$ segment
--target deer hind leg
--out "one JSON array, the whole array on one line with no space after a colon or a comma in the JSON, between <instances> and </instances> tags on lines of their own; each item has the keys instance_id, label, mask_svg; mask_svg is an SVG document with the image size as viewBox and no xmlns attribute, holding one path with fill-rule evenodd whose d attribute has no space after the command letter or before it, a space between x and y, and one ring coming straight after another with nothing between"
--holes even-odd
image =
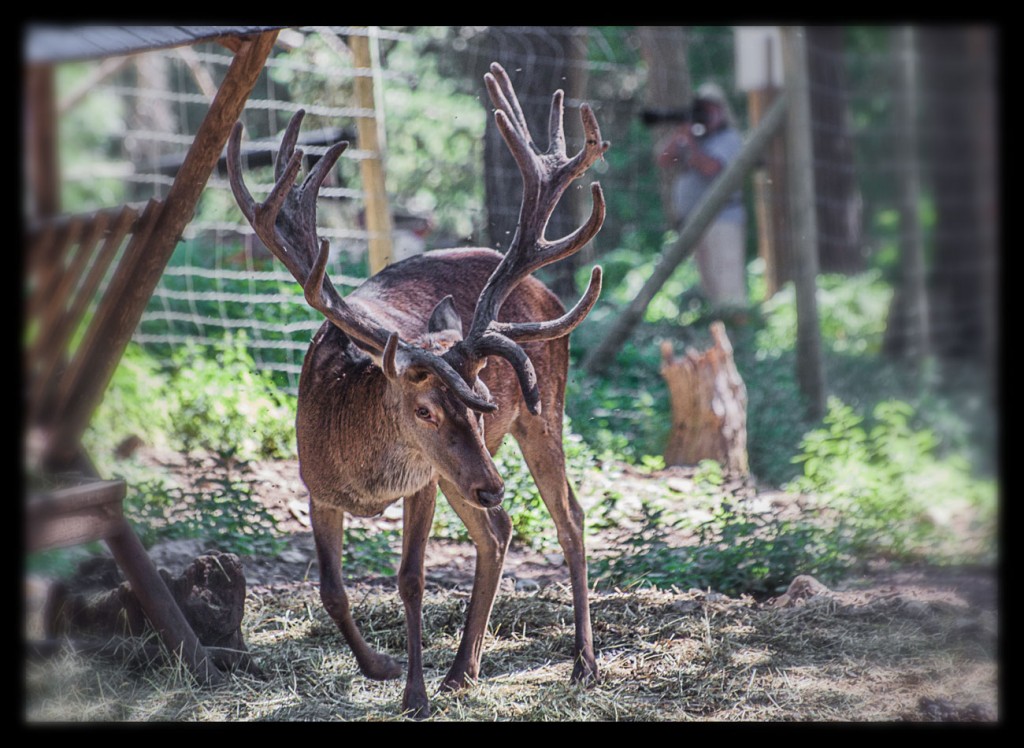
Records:
<instances>
[{"instance_id":1,"label":"deer hind leg","mask_svg":"<svg viewBox=\"0 0 1024 748\"><path fill-rule=\"evenodd\" d=\"M573 655L574 663L571 681L589 684L598 681L598 669L594 652L590 615L586 557L583 536L584 514L567 479L562 440L561 417L554 423L547 423L540 418L528 418L526 424L520 423L513 433L540 494L556 526L557 536L569 569L574 609L575 635Z\"/></svg>"},{"instance_id":2,"label":"deer hind leg","mask_svg":"<svg viewBox=\"0 0 1024 748\"><path fill-rule=\"evenodd\" d=\"M407 631L408 665L407 682L402 701L403 709L419 720L429 716L430 708L424 681L422 655L422 600L425 583L424 564L425 549L432 525L437 490L435 483L403 501L403 551L398 577L399 592L405 608Z\"/></svg>"},{"instance_id":3,"label":"deer hind leg","mask_svg":"<svg viewBox=\"0 0 1024 748\"><path fill-rule=\"evenodd\" d=\"M325 608L340 630L353 653L361 671L366 677L376 680L397 679L402 673L402 667L395 659L370 647L363 638L352 615L348 598L342 580L342 557L344 526L344 513L339 509L319 507L311 501L311 521L318 558L320 578L320 595Z\"/></svg>"},{"instance_id":4,"label":"deer hind leg","mask_svg":"<svg viewBox=\"0 0 1024 748\"><path fill-rule=\"evenodd\" d=\"M476 548L476 563L473 587L467 611L463 635L455 658L442 684L442 690L459 690L479 678L481 652L489 618L499 583L505 556L512 534L512 523L507 513L501 506L488 509L473 505L458 493L452 485L442 482L441 488L453 509L464 523Z\"/></svg>"}]
</instances>

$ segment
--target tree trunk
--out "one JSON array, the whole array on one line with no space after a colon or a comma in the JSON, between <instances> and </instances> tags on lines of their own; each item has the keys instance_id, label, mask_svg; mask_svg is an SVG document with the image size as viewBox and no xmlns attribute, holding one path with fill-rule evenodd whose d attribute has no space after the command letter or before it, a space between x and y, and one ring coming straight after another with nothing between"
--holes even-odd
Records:
<instances>
[{"instance_id":1,"label":"tree trunk","mask_svg":"<svg viewBox=\"0 0 1024 748\"><path fill-rule=\"evenodd\" d=\"M664 454L666 465L693 465L705 459L716 460L727 472L744 475L748 473L746 417L747 399L746 387L733 361L733 350L722 322L715 322L710 327L714 345L702 353L690 347L682 357L675 357L671 342L662 343L662 362L661 373L668 386L672 413L672 429Z\"/></svg>"},{"instance_id":2,"label":"tree trunk","mask_svg":"<svg viewBox=\"0 0 1024 748\"><path fill-rule=\"evenodd\" d=\"M642 57L647 67L648 82L645 91L645 106L652 110L662 112L681 109L691 101L692 89L687 58L687 39L684 27L654 26L640 26L636 31ZM671 184L676 175L670 170L659 170L659 188L663 211L667 224L672 222L667 218L672 216L671 201ZM650 156L657 162L657 145L676 125L668 122L651 125L651 135L655 150Z\"/></svg>"},{"instance_id":3,"label":"tree trunk","mask_svg":"<svg viewBox=\"0 0 1024 748\"><path fill-rule=\"evenodd\" d=\"M818 237L819 267L821 271L851 274L862 271L866 264L861 242L862 202L857 183L851 138L848 130L847 89L843 53L843 27L839 26L806 26L810 109L814 126L812 132Z\"/></svg>"},{"instance_id":4,"label":"tree trunk","mask_svg":"<svg viewBox=\"0 0 1024 748\"><path fill-rule=\"evenodd\" d=\"M895 108L896 122L893 159L904 158L907 165L897 173L898 202L900 213L900 271L889 313L882 350L895 355L904 355L919 374L931 353L924 234L919 216L921 188L921 164L918 155L918 125L919 91L917 69L916 30L906 25L894 35L892 48L897 67L897 104Z\"/></svg>"},{"instance_id":5,"label":"tree trunk","mask_svg":"<svg viewBox=\"0 0 1024 748\"><path fill-rule=\"evenodd\" d=\"M571 28L555 27L543 30L548 46L543 56L536 55L533 49L519 49L508 37L512 32L501 27L490 27L491 48L505 50L499 61L509 74L536 145L543 151L547 149L548 121L553 91L566 88L571 76ZM493 119L489 116L486 124L484 162L485 194L488 222L488 246L503 252L509 246L517 226L522 188L520 172ZM553 213L546 232L549 237L562 237L576 228L568 200L563 200ZM569 105L571 91L567 91L565 121L567 150L579 142L580 125L576 106Z\"/></svg>"},{"instance_id":6,"label":"tree trunk","mask_svg":"<svg viewBox=\"0 0 1024 748\"><path fill-rule=\"evenodd\" d=\"M809 90L807 70L805 27L786 26L783 30L783 57L786 68L786 85L788 101L786 136L787 141L790 229L796 262L794 282L797 318L797 377L802 394L806 398L809 418L815 420L824 414L826 391L816 296L816 286L818 271L818 233L816 212Z\"/></svg>"},{"instance_id":7,"label":"tree trunk","mask_svg":"<svg viewBox=\"0 0 1024 748\"><path fill-rule=\"evenodd\" d=\"M922 91L932 94L924 98L926 127L920 135L936 212L930 294L934 350L945 359L964 358L992 365L995 351L997 238L998 212L995 167L998 134L995 119L995 33L986 27L924 26L918 32Z\"/></svg>"}]
</instances>

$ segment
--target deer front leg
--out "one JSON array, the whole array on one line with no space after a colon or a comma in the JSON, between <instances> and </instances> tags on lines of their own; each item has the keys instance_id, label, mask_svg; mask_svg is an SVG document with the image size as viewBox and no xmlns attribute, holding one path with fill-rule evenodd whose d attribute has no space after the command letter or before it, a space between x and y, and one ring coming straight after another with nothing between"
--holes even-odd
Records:
<instances>
[{"instance_id":1,"label":"deer front leg","mask_svg":"<svg viewBox=\"0 0 1024 748\"><path fill-rule=\"evenodd\" d=\"M393 658L370 647L362 637L351 613L349 601L343 585L341 565L344 527L344 511L330 507L320 507L311 500L310 517L318 559L320 578L320 595L325 608L340 630L353 653L361 671L366 677L376 680L398 679L402 671L401 665Z\"/></svg>"},{"instance_id":2,"label":"deer front leg","mask_svg":"<svg viewBox=\"0 0 1024 748\"><path fill-rule=\"evenodd\" d=\"M403 500L403 552L398 578L399 592L405 608L407 631L408 662L407 681L402 703L403 709L417 719L429 717L430 708L424 681L422 657L422 601L425 582L424 567L425 548L431 529L435 506L437 488L435 484Z\"/></svg>"},{"instance_id":3,"label":"deer front leg","mask_svg":"<svg viewBox=\"0 0 1024 748\"><path fill-rule=\"evenodd\" d=\"M525 461L556 527L557 536L569 569L574 609L575 635L573 655L574 663L571 682L590 684L598 682L598 669L593 647L586 559L583 535L584 514L566 477L564 454L561 441L561 423L545 428L541 419L531 419L535 421L524 433L516 435Z\"/></svg>"},{"instance_id":4,"label":"deer front leg","mask_svg":"<svg viewBox=\"0 0 1024 748\"><path fill-rule=\"evenodd\" d=\"M473 587L467 612L463 635L455 658L442 684L442 690L459 690L479 677L481 652L489 618L500 579L506 552L512 536L512 523L507 513L501 506L488 509L472 505L449 484L442 482L441 488L453 509L464 523L475 546L477 555Z\"/></svg>"}]
</instances>

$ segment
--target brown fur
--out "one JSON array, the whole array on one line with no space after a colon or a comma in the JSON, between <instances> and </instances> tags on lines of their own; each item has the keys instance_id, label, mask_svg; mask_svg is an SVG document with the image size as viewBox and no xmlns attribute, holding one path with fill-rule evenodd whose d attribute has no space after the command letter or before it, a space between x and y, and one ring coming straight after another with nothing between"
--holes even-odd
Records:
<instances>
[{"instance_id":1,"label":"brown fur","mask_svg":"<svg viewBox=\"0 0 1024 748\"><path fill-rule=\"evenodd\" d=\"M566 479L562 439L563 404L568 364L568 335L593 307L600 290L600 268L594 268L587 291L569 314L531 272L578 251L599 232L607 208L600 187L592 184L593 209L583 226L565 237L548 242L543 231L564 190L608 150L590 106L579 107L586 141L577 156L568 157L562 125L563 92L552 95L548 151L542 154L535 148L507 73L495 62L484 78L495 111L495 121L521 170L524 194L518 228L504 257L487 249L438 250L387 267L344 300L325 278L329 246L317 236L315 216L319 187L347 143L331 147L296 188L302 153L295 148L304 112L297 112L283 134L275 185L266 202L256 203L241 178L240 123L235 126L228 143L228 172L237 202L259 236L302 286L308 303L328 319L309 346L300 380L297 422L300 471L310 493L310 514L320 569L320 599L349 644L364 675L375 679L398 678L402 669L394 659L371 648L362 637L352 615L341 575L344 514L373 515L403 499L403 553L397 581L406 612L409 663L403 706L419 718L430 713L422 666L422 603L425 549L439 488L467 528L477 550L476 572L460 647L441 687L460 689L479 677L481 650L513 525L501 505L505 486L491 458L507 433L515 438L553 520L569 569L575 616L573 681L593 682L598 677L590 624L582 511Z\"/></svg>"},{"instance_id":2,"label":"brown fur","mask_svg":"<svg viewBox=\"0 0 1024 748\"><path fill-rule=\"evenodd\" d=\"M399 412L402 406L382 368L329 321L317 333L308 350L300 381L297 427L301 475L310 492L311 514L320 556L323 600L351 645L366 676L395 678L402 670L390 657L375 652L360 638L345 597L340 572L343 511L358 516L374 515L404 497L406 517L420 516L420 530L407 526L399 588L414 599L422 594L422 554L438 484L479 545L477 577L462 645L443 686L458 689L479 676L481 644L511 532L511 521L501 507L484 509L467 495L478 475L438 466L402 433L414 425ZM507 433L517 439L553 517L569 563L577 605L576 680L587 680L596 676L586 597L586 574L582 536L582 514L566 478L561 437L568 364L568 336L524 345L542 385L541 415L529 414L512 367L503 359L491 357L480 375L498 409L482 417L486 452L494 455ZM468 328L479 292L502 256L486 249L433 251L388 267L347 297L345 301L411 342L425 337L431 310L450 292L464 329ZM565 311L559 299L538 280L529 276L509 296L499 318L512 321L537 321L557 318ZM411 641L409 679L404 706L423 716L429 709L420 671L414 672L419 649ZM489 457L463 434L463 443L446 445L457 464L473 466ZM475 431L476 415L449 393L442 398L449 419L463 418L462 428ZM417 634L419 613L414 604L409 611L412 638Z\"/></svg>"}]
</instances>

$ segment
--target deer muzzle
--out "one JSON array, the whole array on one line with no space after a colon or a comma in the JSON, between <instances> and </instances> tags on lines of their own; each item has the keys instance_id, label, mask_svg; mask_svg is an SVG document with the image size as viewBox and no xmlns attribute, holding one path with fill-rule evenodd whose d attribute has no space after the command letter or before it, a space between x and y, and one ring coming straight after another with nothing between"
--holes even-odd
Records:
<instances>
[{"instance_id":1,"label":"deer muzzle","mask_svg":"<svg viewBox=\"0 0 1024 748\"><path fill-rule=\"evenodd\" d=\"M500 505L503 501L504 489L500 487L497 491L493 491L481 489L475 490L475 500L484 508L492 508Z\"/></svg>"}]
</instances>

